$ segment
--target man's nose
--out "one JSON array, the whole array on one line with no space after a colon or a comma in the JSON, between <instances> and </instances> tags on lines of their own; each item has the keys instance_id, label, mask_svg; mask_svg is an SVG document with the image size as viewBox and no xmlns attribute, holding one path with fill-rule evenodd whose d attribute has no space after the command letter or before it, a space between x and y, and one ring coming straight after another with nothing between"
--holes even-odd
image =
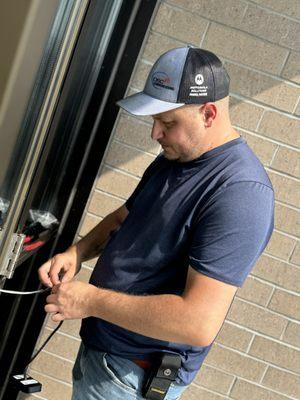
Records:
<instances>
[{"instance_id":1,"label":"man's nose","mask_svg":"<svg viewBox=\"0 0 300 400\"><path fill-rule=\"evenodd\" d=\"M157 140L163 137L164 136L164 132L160 123L158 122L160 121L154 121L151 134L151 138L154 140Z\"/></svg>"}]
</instances>

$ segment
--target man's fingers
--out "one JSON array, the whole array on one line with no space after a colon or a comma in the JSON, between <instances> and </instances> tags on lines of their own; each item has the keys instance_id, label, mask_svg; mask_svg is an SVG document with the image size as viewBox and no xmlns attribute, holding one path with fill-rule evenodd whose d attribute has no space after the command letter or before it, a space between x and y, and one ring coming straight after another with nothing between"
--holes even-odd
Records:
<instances>
[{"instance_id":1,"label":"man's fingers","mask_svg":"<svg viewBox=\"0 0 300 400\"><path fill-rule=\"evenodd\" d=\"M41 283L45 285L45 286L52 287L53 285L49 276L49 272L51 264L51 260L49 260L41 266L38 270L39 280L40 278Z\"/></svg>"},{"instance_id":2,"label":"man's fingers","mask_svg":"<svg viewBox=\"0 0 300 400\"><path fill-rule=\"evenodd\" d=\"M74 276L73 272L72 271L68 271L62 275L61 282L63 283L71 281Z\"/></svg>"},{"instance_id":3,"label":"man's fingers","mask_svg":"<svg viewBox=\"0 0 300 400\"><path fill-rule=\"evenodd\" d=\"M44 309L47 313L51 313L58 312L59 310L58 306L54 304L48 304L46 305L45 305Z\"/></svg>"},{"instance_id":4,"label":"man's fingers","mask_svg":"<svg viewBox=\"0 0 300 400\"><path fill-rule=\"evenodd\" d=\"M54 322L59 322L64 320L65 319L63 315L59 313L54 314L51 318Z\"/></svg>"},{"instance_id":5,"label":"man's fingers","mask_svg":"<svg viewBox=\"0 0 300 400\"><path fill-rule=\"evenodd\" d=\"M49 273L50 278L53 285L57 285L60 283L61 283L59 275L61 271L62 269L63 271L63 263L61 262L55 261L55 259L51 259L51 265Z\"/></svg>"},{"instance_id":6,"label":"man's fingers","mask_svg":"<svg viewBox=\"0 0 300 400\"><path fill-rule=\"evenodd\" d=\"M55 303L57 299L57 296L55 294L51 294L47 296L46 301L48 303ZM53 290L52 293L54 293Z\"/></svg>"}]
</instances>

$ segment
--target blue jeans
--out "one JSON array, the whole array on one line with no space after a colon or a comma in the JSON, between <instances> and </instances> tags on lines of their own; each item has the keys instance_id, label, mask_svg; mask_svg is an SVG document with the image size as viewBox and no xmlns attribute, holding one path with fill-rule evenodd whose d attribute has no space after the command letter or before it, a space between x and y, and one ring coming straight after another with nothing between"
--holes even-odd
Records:
<instances>
[{"instance_id":1,"label":"blue jeans","mask_svg":"<svg viewBox=\"0 0 300 400\"><path fill-rule=\"evenodd\" d=\"M73 389L72 400L143 400L141 391L147 372L132 361L128 359L88 348L81 344L73 369ZM172 382L167 393L165 400L177 400L188 386L181 386L174 382Z\"/></svg>"}]
</instances>

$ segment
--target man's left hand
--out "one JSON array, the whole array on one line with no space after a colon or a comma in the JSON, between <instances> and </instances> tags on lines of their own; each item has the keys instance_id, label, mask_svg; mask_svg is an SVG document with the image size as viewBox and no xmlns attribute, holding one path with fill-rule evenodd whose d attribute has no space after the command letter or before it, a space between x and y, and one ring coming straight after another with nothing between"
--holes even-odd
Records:
<instances>
[{"instance_id":1,"label":"man's left hand","mask_svg":"<svg viewBox=\"0 0 300 400\"><path fill-rule=\"evenodd\" d=\"M78 281L71 281L73 282L62 283L53 287L50 295L46 298L47 304L44 309L49 313L56 313L52 316L52 320L55 322L61 321L67 319L80 319L88 317L92 315L93 304L99 290L98 288L90 284Z\"/></svg>"}]
</instances>

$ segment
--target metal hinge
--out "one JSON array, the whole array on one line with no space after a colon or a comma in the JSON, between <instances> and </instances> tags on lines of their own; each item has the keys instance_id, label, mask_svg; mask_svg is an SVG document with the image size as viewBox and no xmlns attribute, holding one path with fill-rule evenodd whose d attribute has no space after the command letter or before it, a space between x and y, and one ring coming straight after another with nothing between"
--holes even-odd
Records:
<instances>
[{"instance_id":1,"label":"metal hinge","mask_svg":"<svg viewBox=\"0 0 300 400\"><path fill-rule=\"evenodd\" d=\"M3 276L9 279L12 278L13 274L15 270L17 261L22 251L23 243L26 235L24 234L14 233L10 242L3 262L1 266L0 267L0 276Z\"/></svg>"}]
</instances>

